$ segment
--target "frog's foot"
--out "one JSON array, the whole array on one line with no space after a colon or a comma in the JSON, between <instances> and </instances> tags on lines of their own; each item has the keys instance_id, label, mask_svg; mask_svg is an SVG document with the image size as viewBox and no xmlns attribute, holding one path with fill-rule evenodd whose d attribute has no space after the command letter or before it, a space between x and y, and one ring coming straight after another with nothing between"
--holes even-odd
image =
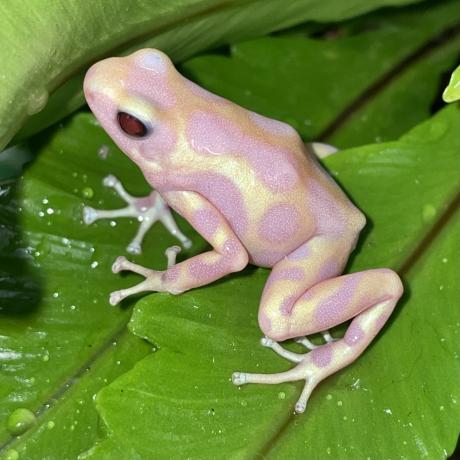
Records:
<instances>
[{"instance_id":1,"label":"frog's foot","mask_svg":"<svg viewBox=\"0 0 460 460\"><path fill-rule=\"evenodd\" d=\"M112 273L118 273L121 271L130 271L141 275L145 277L145 280L134 286L123 290L115 291L110 294L109 303L112 305L116 305L122 300L130 295L146 291L163 291L162 280L162 272L146 268L142 266L131 262L123 256L119 256L112 265ZM166 249L165 253L168 263L167 268L169 269L175 265L177 255L182 249L178 246L173 246Z\"/></svg>"},{"instance_id":2,"label":"frog's foot","mask_svg":"<svg viewBox=\"0 0 460 460\"><path fill-rule=\"evenodd\" d=\"M113 219L121 217L129 217L137 219L140 223L137 233L127 247L127 252L133 254L141 254L142 250L142 243L145 236L149 230L157 221L161 221L170 233L179 240L185 248L190 248L192 244L190 240L180 231L173 217L169 207L161 196L157 191L152 191L149 195L142 197L136 197L129 194L124 188L121 182L116 176L110 174L103 178L103 185L114 189L119 196L126 202L127 206L121 209L111 210L99 210L86 206L83 209L83 220L86 224L90 224L99 219Z\"/></svg>"},{"instance_id":3,"label":"frog's foot","mask_svg":"<svg viewBox=\"0 0 460 460\"><path fill-rule=\"evenodd\" d=\"M131 295L146 291L154 291L159 290L160 285L161 285L160 272L146 268L137 264L132 263L123 256L119 256L112 265L112 273L118 273L121 271L131 271L145 277L145 280L138 284L129 288L128 288L110 293L109 303L114 306L118 304L123 299Z\"/></svg>"},{"instance_id":4,"label":"frog's foot","mask_svg":"<svg viewBox=\"0 0 460 460\"><path fill-rule=\"evenodd\" d=\"M98 217L97 210L91 207L87 206L86 205L83 209L83 220L85 224L92 224Z\"/></svg>"},{"instance_id":5,"label":"frog's foot","mask_svg":"<svg viewBox=\"0 0 460 460\"><path fill-rule=\"evenodd\" d=\"M310 353L300 354L289 351L285 349L275 341L265 336L261 341L262 345L271 349L281 356L288 360L297 364L295 367L285 372L273 374L259 374L236 372L232 374L232 382L236 385L241 385L252 383L275 384L294 381L305 380L305 385L300 397L295 406L295 412L300 413L304 412L306 408L307 402L314 388L323 380L341 367L344 360L348 358L350 348L345 344L343 340L318 346Z\"/></svg>"},{"instance_id":6,"label":"frog's foot","mask_svg":"<svg viewBox=\"0 0 460 460\"><path fill-rule=\"evenodd\" d=\"M128 253L138 255L142 253L141 245L137 241L133 241L128 245L126 249Z\"/></svg>"}]
</instances>

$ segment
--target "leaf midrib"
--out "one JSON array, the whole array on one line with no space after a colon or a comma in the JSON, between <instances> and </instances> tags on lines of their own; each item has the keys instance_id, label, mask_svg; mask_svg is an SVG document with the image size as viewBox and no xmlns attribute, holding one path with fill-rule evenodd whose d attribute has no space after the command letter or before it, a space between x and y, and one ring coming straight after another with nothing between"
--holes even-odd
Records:
<instances>
[{"instance_id":1,"label":"leaf midrib","mask_svg":"<svg viewBox=\"0 0 460 460\"><path fill-rule=\"evenodd\" d=\"M449 44L452 40L460 37L460 21L454 25L444 30L436 36L431 38L407 56L397 63L345 107L329 124L318 136L318 141L326 141L344 126L353 115L372 101L374 97L381 93L404 73L417 63L429 57L440 49Z\"/></svg>"}]
</instances>

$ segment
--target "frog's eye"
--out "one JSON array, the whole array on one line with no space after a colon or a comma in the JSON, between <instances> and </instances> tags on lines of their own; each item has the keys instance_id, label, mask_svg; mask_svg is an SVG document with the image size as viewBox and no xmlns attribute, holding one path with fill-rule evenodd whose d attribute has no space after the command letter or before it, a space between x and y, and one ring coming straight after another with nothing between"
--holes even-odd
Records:
<instances>
[{"instance_id":1,"label":"frog's eye","mask_svg":"<svg viewBox=\"0 0 460 460\"><path fill-rule=\"evenodd\" d=\"M121 129L127 134L133 137L138 138L142 138L146 136L149 132L149 130L145 124L140 120L134 116L129 114L125 112L117 112L117 117L118 123Z\"/></svg>"}]
</instances>

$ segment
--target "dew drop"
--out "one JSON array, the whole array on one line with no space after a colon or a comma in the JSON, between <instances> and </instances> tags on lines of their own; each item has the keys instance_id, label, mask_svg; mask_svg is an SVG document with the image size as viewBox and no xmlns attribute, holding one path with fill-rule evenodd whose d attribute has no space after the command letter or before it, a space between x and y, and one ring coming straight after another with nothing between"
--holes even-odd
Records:
<instances>
[{"instance_id":1,"label":"dew drop","mask_svg":"<svg viewBox=\"0 0 460 460\"><path fill-rule=\"evenodd\" d=\"M114 227L118 224L116 222L112 220L111 222L110 220L110 226L113 227Z\"/></svg>"},{"instance_id":2,"label":"dew drop","mask_svg":"<svg viewBox=\"0 0 460 460\"><path fill-rule=\"evenodd\" d=\"M32 427L36 422L36 418L34 414L28 409L24 408L18 408L12 412L8 418L7 423L7 428L10 433L15 436L18 436L22 434Z\"/></svg>"},{"instance_id":3,"label":"dew drop","mask_svg":"<svg viewBox=\"0 0 460 460\"><path fill-rule=\"evenodd\" d=\"M108 157L109 153L109 146L104 144L102 145L101 145L97 152L99 157L104 160Z\"/></svg>"},{"instance_id":4,"label":"dew drop","mask_svg":"<svg viewBox=\"0 0 460 460\"><path fill-rule=\"evenodd\" d=\"M92 267L90 268L94 268L93 269L97 267L99 263L97 261L93 261L90 266Z\"/></svg>"},{"instance_id":5,"label":"dew drop","mask_svg":"<svg viewBox=\"0 0 460 460\"><path fill-rule=\"evenodd\" d=\"M83 197L84 198L90 199L94 196L94 192L92 188L90 187L86 187L81 190L81 194Z\"/></svg>"},{"instance_id":6,"label":"dew drop","mask_svg":"<svg viewBox=\"0 0 460 460\"><path fill-rule=\"evenodd\" d=\"M279 392L278 395L278 399L283 400L287 397L286 396L285 392Z\"/></svg>"},{"instance_id":7,"label":"dew drop","mask_svg":"<svg viewBox=\"0 0 460 460\"><path fill-rule=\"evenodd\" d=\"M51 430L52 429L56 426L55 425L54 421L49 421L47 424L47 428Z\"/></svg>"},{"instance_id":8,"label":"dew drop","mask_svg":"<svg viewBox=\"0 0 460 460\"><path fill-rule=\"evenodd\" d=\"M337 406L342 406L343 404L344 403L340 400L338 401L337 402Z\"/></svg>"},{"instance_id":9,"label":"dew drop","mask_svg":"<svg viewBox=\"0 0 460 460\"><path fill-rule=\"evenodd\" d=\"M422 211L422 217L424 222L430 222L435 218L436 214L436 208L431 204L425 204Z\"/></svg>"}]
</instances>

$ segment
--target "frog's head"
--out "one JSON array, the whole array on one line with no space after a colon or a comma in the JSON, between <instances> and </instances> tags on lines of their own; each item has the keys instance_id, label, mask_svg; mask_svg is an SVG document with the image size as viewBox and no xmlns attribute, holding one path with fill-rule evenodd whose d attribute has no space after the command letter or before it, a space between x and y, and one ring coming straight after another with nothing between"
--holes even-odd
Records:
<instances>
[{"instance_id":1,"label":"frog's head","mask_svg":"<svg viewBox=\"0 0 460 460\"><path fill-rule=\"evenodd\" d=\"M103 127L119 147L135 162L142 168L151 169L153 164L162 163L162 159L174 150L178 141L177 130L177 116L175 108L177 101L177 85L181 85L182 78L166 55L160 51L152 49L144 49L126 57L105 59L93 65L87 72L84 82L85 97L91 109Z\"/></svg>"}]
</instances>

